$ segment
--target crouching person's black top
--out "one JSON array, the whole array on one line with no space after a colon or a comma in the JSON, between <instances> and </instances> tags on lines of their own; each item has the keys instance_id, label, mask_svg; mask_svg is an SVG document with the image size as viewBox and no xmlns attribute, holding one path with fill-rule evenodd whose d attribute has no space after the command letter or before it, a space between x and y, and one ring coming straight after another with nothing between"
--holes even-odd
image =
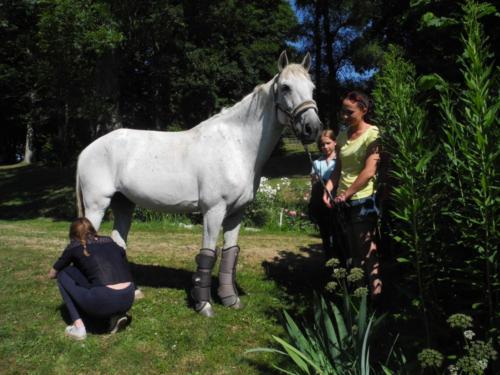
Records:
<instances>
[{"instance_id":1,"label":"crouching person's black top","mask_svg":"<svg viewBox=\"0 0 500 375\"><path fill-rule=\"evenodd\" d=\"M53 267L57 272L73 263L87 278L92 286L111 285L126 282L132 282L132 278L125 250L108 237L97 237L87 242L87 253L90 255L85 255L83 245L77 241L71 241Z\"/></svg>"}]
</instances>

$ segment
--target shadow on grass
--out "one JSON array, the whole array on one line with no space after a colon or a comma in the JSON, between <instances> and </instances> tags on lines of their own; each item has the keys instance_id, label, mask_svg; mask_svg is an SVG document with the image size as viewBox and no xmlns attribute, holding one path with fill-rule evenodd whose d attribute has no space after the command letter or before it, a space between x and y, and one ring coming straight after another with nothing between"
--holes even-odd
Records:
<instances>
[{"instance_id":1,"label":"shadow on grass","mask_svg":"<svg viewBox=\"0 0 500 375\"><path fill-rule=\"evenodd\" d=\"M184 290L186 294L186 306L194 308L194 301L191 296L192 278L194 272L183 269L179 269L162 266L130 263L131 270L135 283L138 287L145 286L145 287L173 289ZM217 296L218 276L212 276L211 295L215 304L222 304L221 299ZM243 289L237 284L235 285L240 296L246 295Z\"/></svg>"},{"instance_id":2,"label":"shadow on grass","mask_svg":"<svg viewBox=\"0 0 500 375\"><path fill-rule=\"evenodd\" d=\"M262 265L269 280L273 280L278 286L282 293L280 297L289 311L303 311L304 308L310 305L314 293L321 293L328 280L329 273L325 265L326 260L322 248L321 244L310 244L309 246L300 248L298 253L282 249L272 261L264 261Z\"/></svg>"},{"instance_id":3,"label":"shadow on grass","mask_svg":"<svg viewBox=\"0 0 500 375\"><path fill-rule=\"evenodd\" d=\"M0 219L29 219L41 217L51 217L57 219L68 219L75 218L74 169L70 168L61 169L31 165L10 169L0 170Z\"/></svg>"}]
</instances>

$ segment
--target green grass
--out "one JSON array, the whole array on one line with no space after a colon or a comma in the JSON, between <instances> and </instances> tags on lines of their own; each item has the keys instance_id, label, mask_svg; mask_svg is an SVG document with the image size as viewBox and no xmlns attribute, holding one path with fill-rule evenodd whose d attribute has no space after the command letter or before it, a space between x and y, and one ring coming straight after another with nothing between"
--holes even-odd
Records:
<instances>
[{"instance_id":1,"label":"green grass","mask_svg":"<svg viewBox=\"0 0 500 375\"><path fill-rule=\"evenodd\" d=\"M145 299L137 301L131 309L132 323L126 330L115 335L91 334L84 342L74 342L63 336L65 312L55 282L46 278L46 273L66 244L68 222L43 219L0 222L0 283L2 290L0 299L0 374L27 373L100 373L104 374L143 373L188 374L247 374L270 373L269 364L272 357L268 354L243 354L246 349L272 345L271 334L282 335L283 331L279 322L280 312L283 308L298 309L309 299L318 282L317 271L321 266L321 256L318 251L319 239L307 235L242 234L240 243L242 250L238 267L238 282L245 308L239 311L225 308L219 303L215 303L216 319L210 319L200 316L193 311L188 302L188 293L195 255L198 251L201 235L200 230L164 231L162 227L151 224L135 224L131 233L128 252L134 275L146 295ZM106 222L101 233L109 233L110 225Z\"/></svg>"}]
</instances>

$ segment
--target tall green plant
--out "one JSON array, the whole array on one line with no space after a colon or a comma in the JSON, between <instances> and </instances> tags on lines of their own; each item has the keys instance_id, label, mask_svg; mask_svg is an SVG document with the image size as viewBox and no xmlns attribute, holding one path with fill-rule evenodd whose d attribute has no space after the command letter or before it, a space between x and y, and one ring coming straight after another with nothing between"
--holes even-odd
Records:
<instances>
[{"instance_id":1,"label":"tall green plant","mask_svg":"<svg viewBox=\"0 0 500 375\"><path fill-rule=\"evenodd\" d=\"M444 214L451 218L455 224L453 232L457 243L467 250L469 266L465 270L472 285L476 284L477 292L485 290L488 320L490 329L495 330L495 322L498 318L499 271L498 264L498 237L497 226L499 211L499 180L498 170L500 150L498 144L500 132L500 100L498 82L498 65L495 70L492 60L492 55L487 44L488 40L479 19L496 11L491 4L468 1L462 5L464 32L461 38L464 50L458 61L463 80L460 86L454 87L437 75L425 78L432 81L441 92L439 106L443 118L444 148L446 161L451 168L447 169L446 177L449 182L449 194L452 199ZM479 306L483 301L476 301L475 306ZM478 276L477 270L483 270Z\"/></svg>"},{"instance_id":2,"label":"tall green plant","mask_svg":"<svg viewBox=\"0 0 500 375\"><path fill-rule=\"evenodd\" d=\"M368 313L366 294L359 299L359 304L352 300L346 290L343 296L343 305L341 311L334 303L328 303L322 298L316 298L314 304L314 319L312 324L304 324L301 328L288 313L284 312L287 332L290 338L289 342L273 335L273 339L284 349L260 348L248 350L247 353L256 352L270 352L286 356L290 359L290 363L297 371L293 372L274 366L274 367L282 372L289 374L339 374L368 375L372 369L370 362L370 354L369 341L373 331L381 321L382 317L378 318ZM391 373L387 368L387 373Z\"/></svg>"},{"instance_id":3,"label":"tall green plant","mask_svg":"<svg viewBox=\"0 0 500 375\"><path fill-rule=\"evenodd\" d=\"M401 52L393 45L385 55L385 63L376 78L376 84L373 94L375 102L377 122L382 130L382 145L385 155L390 155L391 205L390 213L391 221L389 236L400 244L402 255L398 258L399 262L412 266L413 270L407 274L410 285L416 285L417 292L412 304L418 306L424 326L427 344L431 341L431 335L429 311L429 290L433 281L433 262L429 262L429 255L436 243L433 239L435 226L434 197L433 189L436 181L433 177L432 162L438 148L426 125L426 112L418 103L415 71L412 65L403 58Z\"/></svg>"}]
</instances>

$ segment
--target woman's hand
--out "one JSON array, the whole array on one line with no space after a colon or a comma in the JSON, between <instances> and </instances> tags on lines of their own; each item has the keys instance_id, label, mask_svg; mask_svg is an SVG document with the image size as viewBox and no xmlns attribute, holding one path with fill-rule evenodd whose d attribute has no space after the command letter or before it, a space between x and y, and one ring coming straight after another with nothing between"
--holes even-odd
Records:
<instances>
[{"instance_id":1,"label":"woman's hand","mask_svg":"<svg viewBox=\"0 0 500 375\"><path fill-rule=\"evenodd\" d=\"M336 204L343 203L347 200L346 199L345 193L342 193L338 195L334 198L334 203Z\"/></svg>"},{"instance_id":2,"label":"woman's hand","mask_svg":"<svg viewBox=\"0 0 500 375\"><path fill-rule=\"evenodd\" d=\"M48 274L48 277L51 279L55 279L57 276L57 270L56 270L53 268L51 268Z\"/></svg>"},{"instance_id":3,"label":"woman's hand","mask_svg":"<svg viewBox=\"0 0 500 375\"><path fill-rule=\"evenodd\" d=\"M328 208L332 208L332 202L330 200L330 195L328 191L329 190L325 190L323 196L323 201Z\"/></svg>"}]
</instances>

